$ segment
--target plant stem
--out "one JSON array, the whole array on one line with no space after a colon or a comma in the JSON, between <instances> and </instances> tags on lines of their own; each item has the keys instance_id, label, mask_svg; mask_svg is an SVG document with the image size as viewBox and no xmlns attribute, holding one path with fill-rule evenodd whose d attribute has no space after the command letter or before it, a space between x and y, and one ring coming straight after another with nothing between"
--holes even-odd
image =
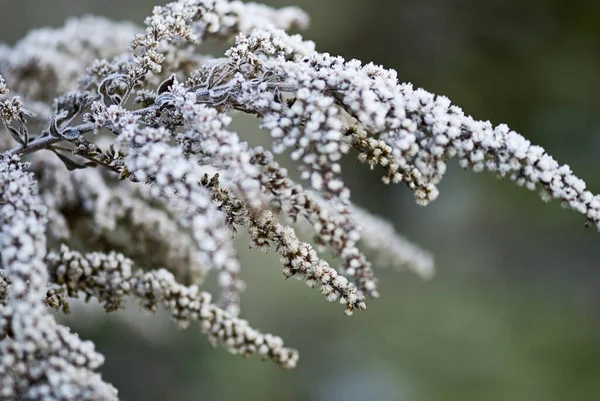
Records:
<instances>
[{"instance_id":1,"label":"plant stem","mask_svg":"<svg viewBox=\"0 0 600 401\"><path fill-rule=\"evenodd\" d=\"M40 150L45 149L53 145L67 139L48 135L47 136L39 137L27 145L12 149L3 153L2 156L6 156L10 157L16 155L21 156ZM76 131L78 137L88 132L93 131L97 126L93 123L83 123L70 129L71 132ZM152 105L132 112L135 114L143 115L158 110L157 106Z\"/></svg>"}]
</instances>

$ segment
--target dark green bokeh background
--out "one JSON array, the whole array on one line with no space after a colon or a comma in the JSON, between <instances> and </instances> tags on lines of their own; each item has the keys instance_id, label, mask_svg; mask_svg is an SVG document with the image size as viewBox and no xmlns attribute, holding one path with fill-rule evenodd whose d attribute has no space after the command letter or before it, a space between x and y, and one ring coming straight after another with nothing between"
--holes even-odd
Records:
<instances>
[{"instance_id":1,"label":"dark green bokeh background","mask_svg":"<svg viewBox=\"0 0 600 401\"><path fill-rule=\"evenodd\" d=\"M464 172L453 162L442 186L440 199L426 208L417 207L405 187L385 187L376 175L349 161L345 174L357 203L392 220L399 230L435 254L439 274L427 283L407 274L380 269L382 299L369 302L368 310L351 318L341 317L342 307L325 303L319 294L292 280L284 282L274 256L242 251L248 289L244 296L244 315L261 329L279 334L301 352L300 366L293 372L283 372L271 364L230 356L220 349L212 349L196 327L183 333L160 323L165 317L146 317L145 335L127 326L117 317L72 320L84 338L92 338L107 358L103 376L118 387L123 400L302 400L329 401L388 400L533 401L600 400L600 295L600 235L592 228L583 228L584 218L555 204L542 204L537 195L489 175ZM299 5L312 15L312 26L305 36L316 41L318 50L378 63L397 70L401 79L448 97L477 118L506 123L546 149L560 161L569 163L595 193L600 192L600 96L600 6L597 1L520 0L282 0L268 4ZM13 42L35 26L62 24L67 16L91 13L140 22L150 13L154 0L119 1L87 0L1 0L0 41Z\"/></svg>"}]
</instances>

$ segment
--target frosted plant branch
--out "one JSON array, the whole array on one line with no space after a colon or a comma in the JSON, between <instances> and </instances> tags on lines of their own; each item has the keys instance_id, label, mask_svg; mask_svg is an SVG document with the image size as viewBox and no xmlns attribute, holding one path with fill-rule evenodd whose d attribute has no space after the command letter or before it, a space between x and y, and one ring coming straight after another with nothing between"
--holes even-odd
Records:
<instances>
[{"instance_id":1,"label":"frosted plant branch","mask_svg":"<svg viewBox=\"0 0 600 401\"><path fill-rule=\"evenodd\" d=\"M81 292L88 298L97 298L107 311L112 311L122 308L126 297L135 297L144 308L154 312L159 305L165 307L180 327L187 328L191 322L198 321L212 344L224 346L231 353L246 356L257 354L262 358L269 359L287 369L294 368L299 357L296 350L284 347L281 338L268 334L264 334L250 327L248 323L211 304L211 295L206 292L201 292L197 286L185 286L178 283L170 272L160 269L149 272L134 269L133 262L122 255L114 252L107 254L94 252L83 255L63 245L58 253L52 253L47 256L48 268L54 282L62 286L51 293L51 299L62 292L71 297L77 297ZM62 301L56 302L49 300L56 308L63 307Z\"/></svg>"},{"instance_id":2,"label":"frosted plant branch","mask_svg":"<svg viewBox=\"0 0 600 401\"><path fill-rule=\"evenodd\" d=\"M399 82L395 71L315 51L315 44L285 30L306 28L307 14L293 7L279 9L227 0L179 0L155 8L143 27L91 17L69 20L63 28L36 30L12 47L0 45L0 270L0 399L117 399L117 392L96 373L103 360L90 344L55 322L47 306L68 310L67 297L82 294L100 301L109 312L121 308L125 297L137 298L150 311L162 305L182 327L197 320L211 341L241 356L256 353L286 368L294 368L299 356L277 337L259 333L241 319L242 267L233 240L238 231L247 231L253 248L277 251L285 278L294 277L321 292L327 300L341 302L347 315L366 309L367 299L380 297L375 270L383 264L407 269L427 278L433 274L433 257L395 232L391 224L353 205L342 171L341 158L353 153L358 161L381 171L384 184L404 183L421 206L439 197L438 187L449 160L456 157L463 168L478 172L486 170L541 193L543 200L557 199L600 229L600 196L589 191L584 182L546 152L506 126L473 119L447 99ZM271 149L250 146L230 125L234 111L254 116L273 138ZM288 150L308 188L293 180L276 156ZM199 287L207 275L216 274L221 293L216 305ZM223 55L200 54L204 41L221 40L231 45ZM313 245L300 239L294 227L303 228L313 237ZM326 249L333 254L331 262L318 254ZM100 251L84 254L73 249ZM133 270L134 262L146 270ZM26 156L31 166L19 161Z\"/></svg>"},{"instance_id":3,"label":"frosted plant branch","mask_svg":"<svg viewBox=\"0 0 600 401\"><path fill-rule=\"evenodd\" d=\"M125 181L111 186L112 176L105 177L98 169L88 169L69 172L56 157L49 152L45 154L40 152L36 156L36 163L32 166L34 172L38 177L41 198L48 209L49 229L49 236L56 244L67 240L73 236L90 238L96 248L112 250L126 250L130 256L146 266L155 268L164 266L170 269L177 279L184 284L201 284L206 276L208 268L201 263L197 247L187 230L179 224L168 211L167 205L155 202L148 202L141 190L147 188ZM76 214L78 222L89 220L89 224L71 227L68 220L73 218L62 214L66 211ZM126 241L119 231L126 232L129 237Z\"/></svg>"},{"instance_id":4,"label":"frosted plant branch","mask_svg":"<svg viewBox=\"0 0 600 401\"><path fill-rule=\"evenodd\" d=\"M219 202L228 215L228 220L237 222L246 226L251 238L251 246L260 250L267 250L274 242L283 267L283 272L286 278L294 277L304 281L309 288L318 288L329 302L338 301L346 306L344 313L351 316L355 309L364 310L366 306L362 292L356 286L330 266L326 261L318 257L317 253L311 245L300 240L293 229L280 223L270 211L252 212L238 206L240 202L228 191L220 187L218 176L213 176L210 180L206 174L201 180L201 184L208 189L213 199Z\"/></svg>"},{"instance_id":5,"label":"frosted plant branch","mask_svg":"<svg viewBox=\"0 0 600 401\"><path fill-rule=\"evenodd\" d=\"M240 268L231 240L230 230L226 227L224 218L212 202L208 193L198 184L202 175L198 166L185 158L182 149L168 145L169 133L163 129L139 128L137 116L116 106L111 106L105 110L97 109L95 115L96 124L107 124L123 133L117 138L120 142L131 143L129 156L125 162L127 170L139 181L147 181L153 183L152 196L166 200L180 217L182 225L190 227L200 252L201 263L221 271L220 280L225 288L232 287L223 297L224 305L234 314L238 314L239 302L237 294L245 285L237 278Z\"/></svg>"},{"instance_id":6,"label":"frosted plant branch","mask_svg":"<svg viewBox=\"0 0 600 401\"><path fill-rule=\"evenodd\" d=\"M48 282L48 276L44 262L46 248L44 232L45 218L45 208L36 196L37 189L32 174L25 172L18 159L5 157L0 160L0 240L3 274L11 283L5 306L0 311L0 376L0 394L3 399L38 399L47 398L59 400L80 399L117 399L117 392L113 387L103 382L98 374L94 372L103 362L103 357L95 352L93 343L82 341L65 327L57 324L54 318L45 308L42 302Z\"/></svg>"},{"instance_id":7,"label":"frosted plant branch","mask_svg":"<svg viewBox=\"0 0 600 401\"><path fill-rule=\"evenodd\" d=\"M295 222L298 217L304 217L312 226L316 234L314 239L317 243L330 245L336 254L342 258L344 274L355 280L360 290L376 299L379 295L376 286L376 281L370 264L362 252L356 247L356 242L361 238L361 229L353 219L351 210L344 204L332 204L316 194L312 192L304 190L301 185L295 183L288 177L286 169L280 167L273 157L272 153L261 148L254 149L253 161L262 168L260 178L265 188L271 193L278 209Z\"/></svg>"}]
</instances>

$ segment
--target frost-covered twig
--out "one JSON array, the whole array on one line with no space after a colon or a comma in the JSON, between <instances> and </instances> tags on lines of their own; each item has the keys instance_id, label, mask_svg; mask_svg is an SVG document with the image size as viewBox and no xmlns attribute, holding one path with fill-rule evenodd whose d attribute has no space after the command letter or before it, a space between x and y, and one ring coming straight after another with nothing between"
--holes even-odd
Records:
<instances>
[{"instance_id":1,"label":"frost-covered twig","mask_svg":"<svg viewBox=\"0 0 600 401\"><path fill-rule=\"evenodd\" d=\"M135 270L132 261L117 253L90 253L83 255L63 245L59 253L50 253L46 259L52 278L68 296L75 297L82 293L88 298L93 297L103 304L106 311L113 311L123 307L123 303L127 297L135 297L144 308L154 312L158 306L165 307L180 327L187 328L191 322L198 321L213 345L221 344L231 353L246 356L257 354L262 358L269 359L286 369L295 368L298 358L297 350L284 347L281 338L268 334L264 334L250 327L247 321L235 317L211 303L211 295L206 292L201 292L196 285L186 286L179 284L171 273L163 269L147 272ZM51 295L58 294L56 290ZM56 307L62 306L57 302Z\"/></svg>"},{"instance_id":2,"label":"frost-covered twig","mask_svg":"<svg viewBox=\"0 0 600 401\"><path fill-rule=\"evenodd\" d=\"M103 362L103 357L95 352L92 342L81 340L67 328L58 324L42 303L48 282L48 276L44 262L46 247L44 232L45 218L45 207L38 201L36 184L31 173L27 173L18 159L0 158L0 244L3 274L11 282L6 305L0 311L0 396L4 399L41 399L45 398L57 400L88 399L117 400L117 392L113 387L103 382L99 374L94 372Z\"/></svg>"}]
</instances>

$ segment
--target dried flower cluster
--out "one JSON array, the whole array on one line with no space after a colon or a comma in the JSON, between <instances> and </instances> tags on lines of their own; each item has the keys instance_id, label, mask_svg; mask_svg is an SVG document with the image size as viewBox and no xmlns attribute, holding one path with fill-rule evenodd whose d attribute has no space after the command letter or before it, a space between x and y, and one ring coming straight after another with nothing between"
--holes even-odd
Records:
<instances>
[{"instance_id":1,"label":"dried flower cluster","mask_svg":"<svg viewBox=\"0 0 600 401\"><path fill-rule=\"evenodd\" d=\"M366 299L379 297L373 266L399 266L429 278L433 272L432 256L398 235L390 224L351 204L349 190L344 183L340 161L346 153L355 153L359 161L381 170L384 183L404 183L422 206L436 199L447 161L455 156L463 167L477 172L488 170L542 194L543 200L558 199L600 229L600 197L586 190L585 183L544 151L507 127L474 120L447 99L398 82L395 71L317 52L313 43L284 31L306 27L309 18L297 8L274 9L261 5L222 0L179 0L154 9L143 31L132 25L88 17L68 21L64 28L37 30L12 47L0 46L0 116L5 130L0 137L0 399L117 400L117 391L96 372L104 360L92 345L55 321L54 308L69 312L69 298L96 298L109 313L123 308L125 298L136 298L145 309L165 308L182 328L197 320L211 342L242 356L256 354L289 369L297 365L298 351L284 347L281 338L257 331L240 318L240 294L245 285L233 238L240 229L249 234L252 248L277 250L285 277L295 277L321 292L327 300L341 302L347 315L366 308ZM235 112L254 115L273 138L272 150L250 146L228 126ZM274 155L289 150L310 190L291 179ZM221 58L197 53L202 43L215 38L232 44ZM215 273L222 292L217 302L199 289L206 276ZM318 255L325 248L335 254L337 267ZM298 228L313 234L314 245L299 239ZM373 265L358 245L375 254Z\"/></svg>"}]
</instances>

